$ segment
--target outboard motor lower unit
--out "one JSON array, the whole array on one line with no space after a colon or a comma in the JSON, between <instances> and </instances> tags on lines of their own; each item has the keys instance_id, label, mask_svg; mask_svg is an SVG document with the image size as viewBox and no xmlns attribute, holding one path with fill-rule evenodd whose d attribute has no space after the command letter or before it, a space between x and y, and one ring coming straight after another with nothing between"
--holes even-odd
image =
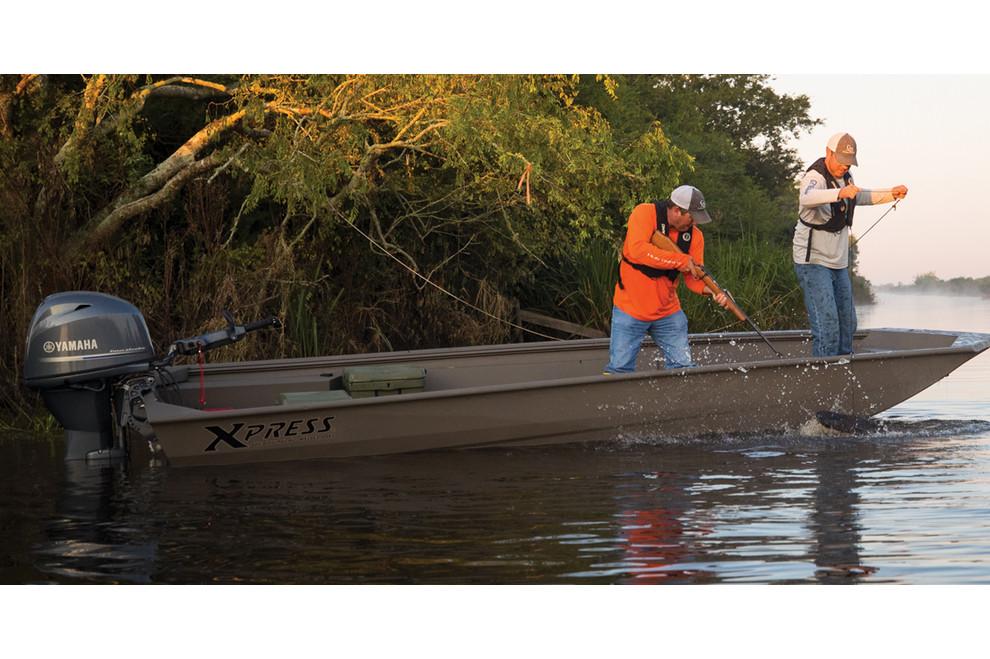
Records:
<instances>
[{"instance_id":1,"label":"outboard motor lower unit","mask_svg":"<svg viewBox=\"0 0 990 659\"><path fill-rule=\"evenodd\" d=\"M40 391L47 407L66 432L66 460L111 456L113 447L115 416L112 409L112 382L122 376L148 370L155 354L145 320L137 308L122 299L101 293L78 291L53 294L44 299L33 317L28 333L24 365L24 384Z\"/></svg>"}]
</instances>

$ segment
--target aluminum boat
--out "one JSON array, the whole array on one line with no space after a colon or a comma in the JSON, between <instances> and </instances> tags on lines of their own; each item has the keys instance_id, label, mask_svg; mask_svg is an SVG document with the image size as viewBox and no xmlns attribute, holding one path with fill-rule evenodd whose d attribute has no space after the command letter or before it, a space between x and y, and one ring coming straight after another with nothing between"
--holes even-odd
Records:
<instances>
[{"instance_id":1,"label":"aluminum boat","mask_svg":"<svg viewBox=\"0 0 990 659\"><path fill-rule=\"evenodd\" d=\"M151 359L150 340L140 336L144 321L134 307L112 310L99 298L83 309L76 298L45 316L40 308L29 334L25 382L39 389L68 434L70 457L100 457L123 449L128 437L145 437L175 465L218 464L358 456L440 449L531 445L644 437L676 437L749 432L781 432L800 428L823 412L863 419L888 409L931 386L990 346L990 334L910 329L868 329L857 332L852 356L813 358L808 331L701 334L690 336L695 368L664 369L659 349L645 341L635 374L606 375L601 372L608 360L608 339L588 339L232 363L178 364ZM231 318L229 329L175 343L169 354L200 354L204 348L239 340L246 332L274 321L238 327ZM51 330L60 330L62 344L74 339L81 361L44 362ZM97 330L66 330L88 319L106 324L116 312L120 329L90 340ZM79 406L106 408L84 423L78 421ZM783 356L779 357L764 343L764 336ZM83 361L86 353L105 356Z\"/></svg>"}]
</instances>

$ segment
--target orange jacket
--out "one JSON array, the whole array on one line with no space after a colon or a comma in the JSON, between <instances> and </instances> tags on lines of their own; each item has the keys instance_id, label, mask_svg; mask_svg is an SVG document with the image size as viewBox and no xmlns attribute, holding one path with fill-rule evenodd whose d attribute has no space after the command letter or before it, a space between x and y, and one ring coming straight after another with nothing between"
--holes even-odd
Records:
<instances>
[{"instance_id":1,"label":"orange jacket","mask_svg":"<svg viewBox=\"0 0 990 659\"><path fill-rule=\"evenodd\" d=\"M677 280L673 281L666 277L652 279L622 261L620 265L620 274L624 289L616 284L613 300L615 306L638 320L651 321L671 315L681 309L677 291ZM657 228L656 207L652 202L636 205L629 218L622 253L629 261L660 269L677 269L687 262L689 256L659 249L649 241ZM704 264L704 240L701 230L695 225L689 253L698 265ZM682 273L685 284L693 292L703 294L705 286L702 281L688 274ZM680 233L673 229L669 236L675 243Z\"/></svg>"}]
</instances>

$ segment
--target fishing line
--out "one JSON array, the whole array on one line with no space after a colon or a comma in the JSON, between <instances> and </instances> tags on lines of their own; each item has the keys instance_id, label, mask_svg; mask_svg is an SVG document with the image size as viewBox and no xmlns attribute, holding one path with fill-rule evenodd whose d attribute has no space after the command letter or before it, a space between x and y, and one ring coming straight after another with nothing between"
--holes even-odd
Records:
<instances>
[{"instance_id":1,"label":"fishing line","mask_svg":"<svg viewBox=\"0 0 990 659\"><path fill-rule=\"evenodd\" d=\"M530 334L555 341L563 341L561 339L532 330L497 316L467 301L439 285L410 267L386 249L344 216L340 214L342 219L379 250L392 259L415 276L457 301L474 310L490 318Z\"/></svg>"},{"instance_id":2,"label":"fishing line","mask_svg":"<svg viewBox=\"0 0 990 659\"><path fill-rule=\"evenodd\" d=\"M867 233L871 230L892 211L895 210L898 204L904 197L894 200L893 205L889 208L858 237L853 238L852 246L858 246ZM800 284L776 298L764 307L756 311L754 315L759 314L768 309L774 307L800 289ZM737 324L740 321L735 321L720 328L712 330L714 332L720 332Z\"/></svg>"},{"instance_id":3,"label":"fishing line","mask_svg":"<svg viewBox=\"0 0 990 659\"><path fill-rule=\"evenodd\" d=\"M879 223L888 214L892 211L896 209L897 205L903 197L896 200L892 206L877 220L853 242L853 245L858 245L869 231Z\"/></svg>"},{"instance_id":4,"label":"fishing line","mask_svg":"<svg viewBox=\"0 0 990 659\"><path fill-rule=\"evenodd\" d=\"M386 249L347 218L340 214L346 223L382 252L416 277L448 296L483 315L529 334L556 341L561 341L561 339L532 330L497 316L467 301L442 287L409 266ZM867 234L871 230L892 211L896 208L901 199L897 199L892 206L851 244L858 245ZM769 304L756 312L758 314L778 304L796 291L801 289L797 286L777 298ZM741 321L735 321L714 331L719 332L729 328Z\"/></svg>"}]
</instances>

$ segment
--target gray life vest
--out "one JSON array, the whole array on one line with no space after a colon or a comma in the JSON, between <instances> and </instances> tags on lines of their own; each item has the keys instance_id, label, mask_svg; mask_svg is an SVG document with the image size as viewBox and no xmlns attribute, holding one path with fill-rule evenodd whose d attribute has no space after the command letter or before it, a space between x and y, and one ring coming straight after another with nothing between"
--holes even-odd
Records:
<instances>
[{"instance_id":1,"label":"gray life vest","mask_svg":"<svg viewBox=\"0 0 990 659\"><path fill-rule=\"evenodd\" d=\"M805 263L810 261L812 238L815 231L827 231L833 233L839 232L846 227L851 227L856 204L856 200L854 198L840 200L830 204L831 210L831 218L824 224L812 224L807 222L799 217L800 223L812 229L808 236ZM820 158L805 171L815 171L822 175L826 183L826 188L837 189L850 184L851 175L848 171L842 176L844 185L842 187L829 172L825 163L825 158Z\"/></svg>"}]
</instances>

